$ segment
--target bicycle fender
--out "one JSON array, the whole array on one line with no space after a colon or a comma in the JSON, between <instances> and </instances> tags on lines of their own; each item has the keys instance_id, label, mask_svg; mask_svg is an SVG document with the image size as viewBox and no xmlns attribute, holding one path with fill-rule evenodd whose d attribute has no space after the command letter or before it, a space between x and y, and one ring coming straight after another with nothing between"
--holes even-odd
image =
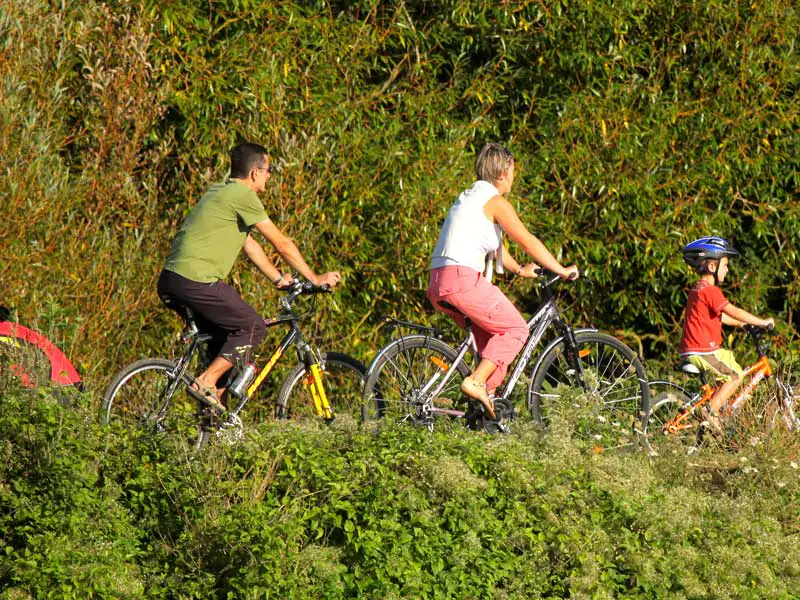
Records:
<instances>
[{"instance_id":1,"label":"bicycle fender","mask_svg":"<svg viewBox=\"0 0 800 600\"><path fill-rule=\"evenodd\" d=\"M382 356L392 348L397 345L399 345L410 340L423 339L437 339L429 335L415 334L402 336L392 341L383 347L370 363L367 368L364 378L365 382L371 373L375 365ZM442 339L437 341L442 342Z\"/></svg>"},{"instance_id":2,"label":"bicycle fender","mask_svg":"<svg viewBox=\"0 0 800 600\"><path fill-rule=\"evenodd\" d=\"M51 368L50 378L53 383L61 385L73 385L80 386L81 378L74 366L59 348L43 335L19 324L5 321L0 323L0 336L6 336L26 341L40 348L49 360Z\"/></svg>"},{"instance_id":3,"label":"bicycle fender","mask_svg":"<svg viewBox=\"0 0 800 600\"><path fill-rule=\"evenodd\" d=\"M555 347L564 340L564 336L560 336L552 341L539 355L531 371L531 374L536 373L540 366L545 356ZM572 330L576 336L582 333L597 333L600 331L595 328L577 328Z\"/></svg>"}]
</instances>

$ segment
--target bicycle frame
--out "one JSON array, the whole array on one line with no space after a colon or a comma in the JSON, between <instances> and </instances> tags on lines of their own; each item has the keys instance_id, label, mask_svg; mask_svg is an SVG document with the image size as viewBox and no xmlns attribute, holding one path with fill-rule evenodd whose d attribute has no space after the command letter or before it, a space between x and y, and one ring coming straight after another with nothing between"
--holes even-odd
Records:
<instances>
[{"instance_id":1,"label":"bicycle frame","mask_svg":"<svg viewBox=\"0 0 800 600\"><path fill-rule=\"evenodd\" d=\"M731 415L751 394L754 389L763 379L772 375L773 371L764 349L759 342L758 336L751 331L750 334L756 345L759 357L755 363L744 370L742 377L744 383L733 397L727 401L721 412L725 416ZM679 410L678 414L667 422L663 427L664 432L672 434L692 428L690 420L696 410L709 402L720 386L713 386L708 383L703 383L699 393L695 394L690 402Z\"/></svg>"},{"instance_id":2,"label":"bicycle frame","mask_svg":"<svg viewBox=\"0 0 800 600\"><path fill-rule=\"evenodd\" d=\"M322 372L310 346L305 341L300 330L297 325L299 318L292 312L275 318L263 321L268 328L281 324L287 324L291 327L275 351L247 389L247 393L239 402L233 412L237 415L246 402L257 390L289 347L296 344L301 359L308 365L310 372L310 376L305 383L309 385L317 416L329 420L334 416L322 382Z\"/></svg>"},{"instance_id":3,"label":"bicycle frame","mask_svg":"<svg viewBox=\"0 0 800 600\"><path fill-rule=\"evenodd\" d=\"M555 327L559 335L553 344L559 343L564 339L571 349L578 348L574 332L597 331L590 328L573 329L564 322L555 301L555 296L550 286L559 278L555 277L543 286L545 299L528 322L529 335L523 348L515 362L515 366L500 395L497 399L507 401L528 364L533 352L551 326ZM439 377L438 373L431 378L420 391L421 397L435 398L440 394L467 353L470 348L476 350L474 335L467 319L467 336L457 349L457 357L449 367L444 363L433 362L444 373L444 377L436 384ZM465 411L430 406L431 413L458 417L465 416ZM421 327L405 322L398 321L396 324L423 330L429 335L437 334L436 330ZM573 367L582 375L582 364L575 359Z\"/></svg>"},{"instance_id":4,"label":"bicycle frame","mask_svg":"<svg viewBox=\"0 0 800 600\"><path fill-rule=\"evenodd\" d=\"M322 371L311 347L304 339L297 324L302 319L291 308L292 301L309 288L298 281L292 288L289 296L280 300L284 313L275 318L263 320L267 328L282 325L288 325L289 329L267 362L250 384L233 409L228 411L231 416L237 416L257 390L289 347L293 345L297 347L299 357L309 369L311 375L305 383L309 385L317 416L330 421L334 416L322 382ZM192 357L202 343L212 338L208 335L200 333L189 311L187 317L189 328L183 336L184 342L192 342L178 362L178 368L172 386L164 391L171 397L187 370Z\"/></svg>"}]
</instances>

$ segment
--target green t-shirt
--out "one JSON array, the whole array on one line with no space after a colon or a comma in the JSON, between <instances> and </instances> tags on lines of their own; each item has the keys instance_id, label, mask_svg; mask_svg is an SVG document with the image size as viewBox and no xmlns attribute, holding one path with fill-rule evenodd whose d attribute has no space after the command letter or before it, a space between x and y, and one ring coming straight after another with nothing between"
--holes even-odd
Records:
<instances>
[{"instance_id":1,"label":"green t-shirt","mask_svg":"<svg viewBox=\"0 0 800 600\"><path fill-rule=\"evenodd\" d=\"M201 199L185 220L178 232L167 257L164 268L195 282L209 283L226 278L243 246L251 226L267 219L267 215L256 193L241 182L232 180L213 185Z\"/></svg>"}]
</instances>

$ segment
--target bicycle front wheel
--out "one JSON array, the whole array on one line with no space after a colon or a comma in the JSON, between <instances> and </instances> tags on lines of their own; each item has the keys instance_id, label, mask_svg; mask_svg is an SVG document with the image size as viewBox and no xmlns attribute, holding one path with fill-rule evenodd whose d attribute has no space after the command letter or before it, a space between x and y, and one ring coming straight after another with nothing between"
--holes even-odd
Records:
<instances>
[{"instance_id":1,"label":"bicycle front wheel","mask_svg":"<svg viewBox=\"0 0 800 600\"><path fill-rule=\"evenodd\" d=\"M586 440L596 452L613 448L633 446L639 442L643 425L647 419L649 400L645 370L641 362L632 350L619 340L609 335L597 332L577 332L576 337L577 346L572 350L564 339L551 347L536 365L528 391L528 408L534 419L549 430L566 427L567 434Z\"/></svg>"},{"instance_id":2,"label":"bicycle front wheel","mask_svg":"<svg viewBox=\"0 0 800 600\"><path fill-rule=\"evenodd\" d=\"M768 431L772 435L781 430L794 432L800 429L800 421L795 412L795 399L800 393L784 379L776 375L774 375L767 380L767 404L765 409Z\"/></svg>"},{"instance_id":3,"label":"bicycle front wheel","mask_svg":"<svg viewBox=\"0 0 800 600\"><path fill-rule=\"evenodd\" d=\"M371 366L364 389L363 417L365 421L386 418L428 425L432 424L432 415L425 411L430 407L465 410L465 398L460 390L461 384L470 371L463 361L459 362L444 388L433 398L429 397L459 355L455 349L437 339L422 335L408 335L394 340L381 351Z\"/></svg>"},{"instance_id":4,"label":"bicycle front wheel","mask_svg":"<svg viewBox=\"0 0 800 600\"><path fill-rule=\"evenodd\" d=\"M361 401L366 369L361 362L346 354L335 352L322 352L320 366L324 390L334 415L348 414L358 419L361 415ZM306 417L320 417L317 413L312 393L314 383L312 374L305 364L299 362L292 370L284 381L279 391L276 408L276 417L282 419L298 419Z\"/></svg>"},{"instance_id":5,"label":"bicycle front wheel","mask_svg":"<svg viewBox=\"0 0 800 600\"><path fill-rule=\"evenodd\" d=\"M198 448L205 442L207 435L201 427L202 406L184 390L190 381L185 374L181 380L176 380L177 366L174 362L162 359L142 359L130 365L117 374L106 391L102 404L102 419L105 424L120 423L134 426L148 432L173 434L187 441L190 446Z\"/></svg>"}]
</instances>

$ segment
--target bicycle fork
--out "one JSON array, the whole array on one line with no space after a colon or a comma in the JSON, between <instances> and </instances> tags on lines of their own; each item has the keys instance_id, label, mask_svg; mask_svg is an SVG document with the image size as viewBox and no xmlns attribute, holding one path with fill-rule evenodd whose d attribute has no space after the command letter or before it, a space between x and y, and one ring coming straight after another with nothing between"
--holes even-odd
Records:
<instances>
[{"instance_id":1,"label":"bicycle fork","mask_svg":"<svg viewBox=\"0 0 800 600\"><path fill-rule=\"evenodd\" d=\"M314 362L308 367L309 371L304 380L304 385L310 386L309 387L317 416L329 422L333 420L335 416L331 407L324 388L322 380L322 370L318 362Z\"/></svg>"},{"instance_id":2,"label":"bicycle fork","mask_svg":"<svg viewBox=\"0 0 800 600\"><path fill-rule=\"evenodd\" d=\"M335 416L323 384L323 370L321 366L321 359L307 343L303 341L298 348L298 353L302 361L306 366L307 372L303 379L303 385L307 386L310 392L316 415L328 422L334 421Z\"/></svg>"}]
</instances>

